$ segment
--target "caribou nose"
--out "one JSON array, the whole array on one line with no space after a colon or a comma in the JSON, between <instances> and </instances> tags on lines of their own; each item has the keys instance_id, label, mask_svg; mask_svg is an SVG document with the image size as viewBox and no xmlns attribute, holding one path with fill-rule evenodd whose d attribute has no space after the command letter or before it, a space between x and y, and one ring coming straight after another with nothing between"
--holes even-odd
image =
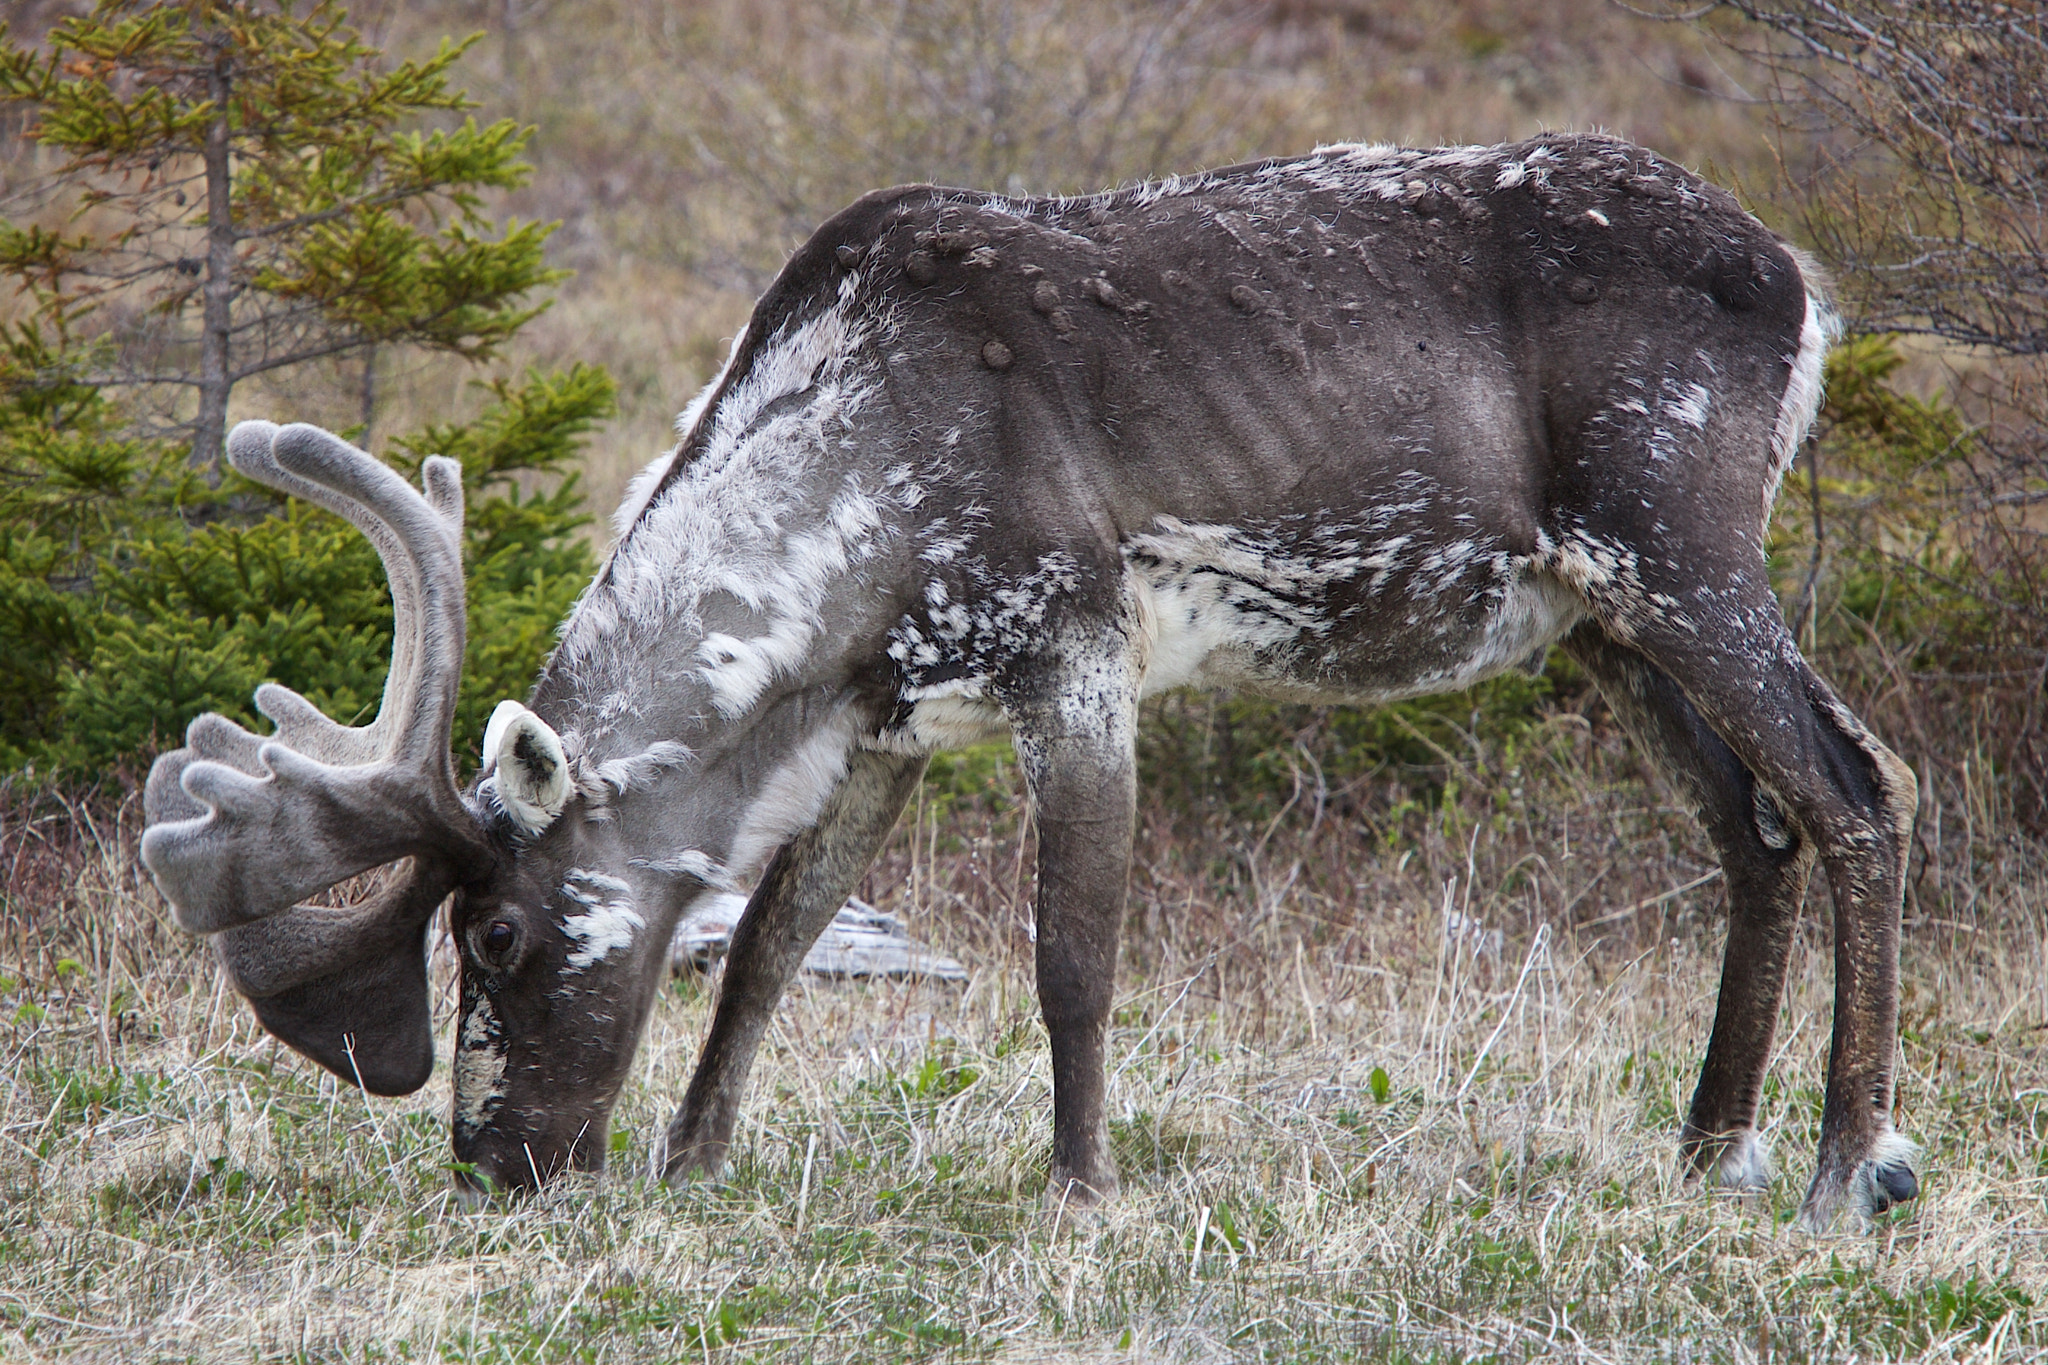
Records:
<instances>
[{"instance_id":1,"label":"caribou nose","mask_svg":"<svg viewBox=\"0 0 2048 1365\"><path fill-rule=\"evenodd\" d=\"M547 1177L564 1164L558 1159L550 1161L547 1154L529 1141L509 1140L484 1132L469 1134L469 1140L456 1142L456 1162L453 1171L457 1185L484 1195L536 1189Z\"/></svg>"},{"instance_id":2,"label":"caribou nose","mask_svg":"<svg viewBox=\"0 0 2048 1365\"><path fill-rule=\"evenodd\" d=\"M477 1211L488 1202L489 1194L483 1183L483 1178L476 1176L465 1170L456 1169L451 1174L452 1190L457 1206L465 1213Z\"/></svg>"},{"instance_id":3,"label":"caribou nose","mask_svg":"<svg viewBox=\"0 0 2048 1365\"><path fill-rule=\"evenodd\" d=\"M454 1144L456 1159L453 1169L458 1186L485 1193L532 1191L565 1172L600 1170L604 1163L604 1141L601 1133L592 1140L589 1124L561 1134L511 1133L482 1128L456 1131Z\"/></svg>"},{"instance_id":4,"label":"caribou nose","mask_svg":"<svg viewBox=\"0 0 2048 1365\"><path fill-rule=\"evenodd\" d=\"M551 1170L527 1144L515 1144L511 1151L492 1149L481 1143L473 1142L457 1149L457 1160L451 1171L457 1195L467 1209L475 1207L493 1195L535 1190Z\"/></svg>"}]
</instances>

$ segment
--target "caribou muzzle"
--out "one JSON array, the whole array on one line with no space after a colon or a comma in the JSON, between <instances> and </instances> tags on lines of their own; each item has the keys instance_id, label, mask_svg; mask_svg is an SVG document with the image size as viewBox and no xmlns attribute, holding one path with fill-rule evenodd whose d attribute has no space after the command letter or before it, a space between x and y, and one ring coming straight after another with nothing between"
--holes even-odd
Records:
<instances>
[{"instance_id":1,"label":"caribou muzzle","mask_svg":"<svg viewBox=\"0 0 2048 1365\"><path fill-rule=\"evenodd\" d=\"M566 1172L600 1172L605 1165L607 1127L603 1120L583 1121L540 1113L529 1116L531 1121L516 1128L485 1127L466 1131L458 1121L454 1134L454 1178L458 1187L480 1193L529 1191Z\"/></svg>"}]
</instances>

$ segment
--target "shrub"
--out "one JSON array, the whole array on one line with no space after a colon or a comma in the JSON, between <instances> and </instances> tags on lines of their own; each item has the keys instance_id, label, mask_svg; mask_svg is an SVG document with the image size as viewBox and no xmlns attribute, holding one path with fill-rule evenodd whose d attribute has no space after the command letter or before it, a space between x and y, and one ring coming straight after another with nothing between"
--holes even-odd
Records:
<instances>
[{"instance_id":1,"label":"shrub","mask_svg":"<svg viewBox=\"0 0 2048 1365\"><path fill-rule=\"evenodd\" d=\"M183 470L182 452L111 437L109 405L89 390L60 405L18 383L0 391L14 426L0 432L0 625L23 644L9 655L7 705L0 713L0 765L82 777L176 738L193 715L212 709L252 724L251 692L267 678L295 687L336 718L366 720L378 706L390 655L392 610L384 577L370 544L346 521L236 479L212 490ZM429 428L398 443L397 465L411 475L427 453L460 459L470 509L465 537L470 628L455 738L458 752L471 752L495 700L524 693L552 641L552 631L594 568L590 546L575 533L587 521L573 471L581 436L612 411L614 387L604 371L581 367L489 386L493 400L473 422ZM523 491L535 478L557 479L544 491Z\"/></svg>"}]
</instances>

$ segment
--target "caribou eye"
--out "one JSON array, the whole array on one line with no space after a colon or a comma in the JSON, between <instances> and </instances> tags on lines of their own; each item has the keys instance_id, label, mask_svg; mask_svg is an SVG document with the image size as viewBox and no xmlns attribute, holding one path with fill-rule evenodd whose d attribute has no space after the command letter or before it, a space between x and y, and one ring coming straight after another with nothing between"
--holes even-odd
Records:
<instances>
[{"instance_id":1,"label":"caribou eye","mask_svg":"<svg viewBox=\"0 0 2048 1365\"><path fill-rule=\"evenodd\" d=\"M482 936L482 948L487 955L495 959L501 959L509 952L516 940L517 929L510 921L501 919L489 924Z\"/></svg>"}]
</instances>

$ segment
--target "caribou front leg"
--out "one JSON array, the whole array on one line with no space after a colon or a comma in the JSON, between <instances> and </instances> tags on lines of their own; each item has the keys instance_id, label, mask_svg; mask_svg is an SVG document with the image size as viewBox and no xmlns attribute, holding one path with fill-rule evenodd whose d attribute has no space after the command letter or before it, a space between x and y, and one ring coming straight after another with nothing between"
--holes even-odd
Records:
<instances>
[{"instance_id":1,"label":"caribou front leg","mask_svg":"<svg viewBox=\"0 0 2048 1365\"><path fill-rule=\"evenodd\" d=\"M769 863L732 938L714 1018L687 1094L667 1131L664 1180L714 1174L723 1166L751 1064L770 1017L804 957L857 884L923 774L927 759L855 750L846 773L813 826L783 847Z\"/></svg>"},{"instance_id":2,"label":"caribou front leg","mask_svg":"<svg viewBox=\"0 0 2048 1365\"><path fill-rule=\"evenodd\" d=\"M1135 817L1136 781L1136 693L1134 672L1117 660L1091 660L1089 667L1061 680L1059 693L1013 718L1017 751L1034 799L1038 849L1035 907L1037 984L1050 1044L1054 1089L1053 1147L1046 1201L1070 1207L1088 1207L1113 1197L1120 1188L1107 1130L1105 1051Z\"/></svg>"}]
</instances>

